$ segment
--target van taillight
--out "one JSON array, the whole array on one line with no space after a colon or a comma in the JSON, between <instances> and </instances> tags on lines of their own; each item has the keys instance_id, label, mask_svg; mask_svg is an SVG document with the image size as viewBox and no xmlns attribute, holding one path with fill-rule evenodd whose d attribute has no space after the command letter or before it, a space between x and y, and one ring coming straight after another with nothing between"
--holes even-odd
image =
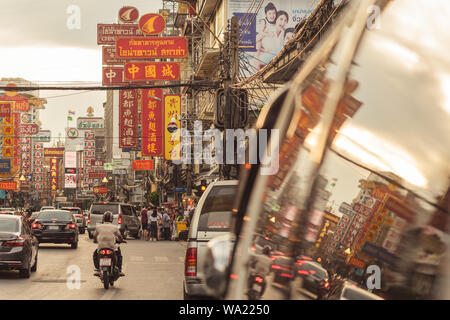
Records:
<instances>
[{"instance_id":1,"label":"van taillight","mask_svg":"<svg viewBox=\"0 0 450 320\"><path fill-rule=\"evenodd\" d=\"M196 276L197 258L197 248L188 248L186 252L185 265L185 276L194 277Z\"/></svg>"},{"instance_id":2,"label":"van taillight","mask_svg":"<svg viewBox=\"0 0 450 320\"><path fill-rule=\"evenodd\" d=\"M123 215L119 214L118 219L118 224L122 224L122 216Z\"/></svg>"}]
</instances>

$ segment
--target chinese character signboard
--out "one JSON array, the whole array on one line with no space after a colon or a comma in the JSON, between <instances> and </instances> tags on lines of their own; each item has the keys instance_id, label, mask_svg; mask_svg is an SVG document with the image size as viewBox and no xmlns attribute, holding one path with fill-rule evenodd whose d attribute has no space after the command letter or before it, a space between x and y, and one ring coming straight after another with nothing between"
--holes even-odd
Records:
<instances>
[{"instance_id":1,"label":"chinese character signboard","mask_svg":"<svg viewBox=\"0 0 450 320\"><path fill-rule=\"evenodd\" d=\"M107 187L94 187L93 192L94 190L94 194L106 194L108 192Z\"/></svg>"},{"instance_id":2,"label":"chinese character signboard","mask_svg":"<svg viewBox=\"0 0 450 320\"><path fill-rule=\"evenodd\" d=\"M137 90L129 89L131 90L120 90L119 93L119 148L137 148L138 144L138 97Z\"/></svg>"},{"instance_id":3,"label":"chinese character signboard","mask_svg":"<svg viewBox=\"0 0 450 320\"><path fill-rule=\"evenodd\" d=\"M43 190L44 168L44 144L40 142L37 143L33 142L32 147L33 160L32 165L32 172L33 176L32 187L34 190L41 191Z\"/></svg>"},{"instance_id":4,"label":"chinese character signboard","mask_svg":"<svg viewBox=\"0 0 450 320\"><path fill-rule=\"evenodd\" d=\"M63 148L45 148L44 151L44 157L61 158L65 157L64 156L64 153L65 149Z\"/></svg>"},{"instance_id":5,"label":"chinese character signboard","mask_svg":"<svg viewBox=\"0 0 450 320\"><path fill-rule=\"evenodd\" d=\"M165 160L179 160L181 155L181 143L180 125L181 101L181 95L164 95L164 142L165 140L164 149L164 156Z\"/></svg>"},{"instance_id":6,"label":"chinese character signboard","mask_svg":"<svg viewBox=\"0 0 450 320\"><path fill-rule=\"evenodd\" d=\"M142 156L163 156L163 131L162 124L163 126L162 115L162 89L158 88L153 89L143 89L142 94Z\"/></svg>"},{"instance_id":7,"label":"chinese character signboard","mask_svg":"<svg viewBox=\"0 0 450 320\"><path fill-rule=\"evenodd\" d=\"M90 177L90 172L92 171L92 167L91 163L95 158L95 133L92 129L88 131L84 131L84 139L85 143L84 156L84 170L83 183L86 185L94 183Z\"/></svg>"},{"instance_id":8,"label":"chinese character signboard","mask_svg":"<svg viewBox=\"0 0 450 320\"><path fill-rule=\"evenodd\" d=\"M0 181L0 190L16 190L17 188L17 183L14 181Z\"/></svg>"},{"instance_id":9,"label":"chinese character signboard","mask_svg":"<svg viewBox=\"0 0 450 320\"><path fill-rule=\"evenodd\" d=\"M183 37L147 37L149 38L141 37L128 37L124 38L116 38L116 58L127 59L139 59L174 58L187 58L188 56L187 38Z\"/></svg>"},{"instance_id":10,"label":"chinese character signboard","mask_svg":"<svg viewBox=\"0 0 450 320\"><path fill-rule=\"evenodd\" d=\"M153 170L153 160L134 160L133 163L133 170L138 171L142 171Z\"/></svg>"},{"instance_id":11,"label":"chinese character signboard","mask_svg":"<svg viewBox=\"0 0 450 320\"><path fill-rule=\"evenodd\" d=\"M0 117L3 118L7 118L11 117L12 107L12 103L10 102L0 102Z\"/></svg>"},{"instance_id":12,"label":"chinese character signboard","mask_svg":"<svg viewBox=\"0 0 450 320\"><path fill-rule=\"evenodd\" d=\"M145 81L168 80L180 80L180 64L176 62L144 62L142 63L125 63L124 68L124 76L125 80L130 81Z\"/></svg>"},{"instance_id":13,"label":"chinese character signboard","mask_svg":"<svg viewBox=\"0 0 450 320\"><path fill-rule=\"evenodd\" d=\"M105 86L123 85L127 85L128 83L124 81L124 77L123 74L124 72L123 67L103 67L102 70L102 85Z\"/></svg>"},{"instance_id":14,"label":"chinese character signboard","mask_svg":"<svg viewBox=\"0 0 450 320\"><path fill-rule=\"evenodd\" d=\"M126 60L118 59L115 56L116 49L115 51L115 46L103 46L102 49L102 64L105 65L122 65L125 61Z\"/></svg>"},{"instance_id":15,"label":"chinese character signboard","mask_svg":"<svg viewBox=\"0 0 450 320\"><path fill-rule=\"evenodd\" d=\"M50 161L50 189L52 194L55 195L58 188L58 174L59 170L58 165L58 158L51 158Z\"/></svg>"}]
</instances>

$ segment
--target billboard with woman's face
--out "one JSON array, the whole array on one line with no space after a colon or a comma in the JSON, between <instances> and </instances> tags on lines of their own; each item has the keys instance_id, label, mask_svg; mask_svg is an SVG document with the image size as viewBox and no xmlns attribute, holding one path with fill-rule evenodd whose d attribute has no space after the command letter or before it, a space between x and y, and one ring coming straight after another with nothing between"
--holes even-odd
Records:
<instances>
[{"instance_id":1,"label":"billboard with woman's face","mask_svg":"<svg viewBox=\"0 0 450 320\"><path fill-rule=\"evenodd\" d=\"M244 52L244 56L241 55L240 72L240 77L247 77L255 73L261 69L273 59L281 50L286 42L293 38L295 26L303 21L313 12L318 1L312 0L267 0L261 1L241 0L229 0L228 14L230 19L234 14L240 18L240 49Z\"/></svg>"}]
</instances>

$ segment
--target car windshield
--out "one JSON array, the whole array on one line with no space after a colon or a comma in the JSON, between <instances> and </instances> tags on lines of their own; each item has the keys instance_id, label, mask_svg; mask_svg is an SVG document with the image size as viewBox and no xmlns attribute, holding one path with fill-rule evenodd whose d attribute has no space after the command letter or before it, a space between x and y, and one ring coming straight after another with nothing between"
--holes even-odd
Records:
<instances>
[{"instance_id":1,"label":"car windshield","mask_svg":"<svg viewBox=\"0 0 450 320\"><path fill-rule=\"evenodd\" d=\"M1 218L1 215L0 218L0 232L11 233L15 233L19 231L19 226L20 228L19 222L20 224L19 219L9 219Z\"/></svg>"},{"instance_id":2,"label":"car windshield","mask_svg":"<svg viewBox=\"0 0 450 320\"><path fill-rule=\"evenodd\" d=\"M43 220L50 220L55 219L65 221L71 221L72 219L72 214L68 212L62 211L44 211L39 214L38 219L42 221Z\"/></svg>"},{"instance_id":3,"label":"car windshield","mask_svg":"<svg viewBox=\"0 0 450 320\"><path fill-rule=\"evenodd\" d=\"M93 204L91 210L91 214L103 214L108 211L112 212L114 215L118 214L119 206L118 204Z\"/></svg>"}]
</instances>

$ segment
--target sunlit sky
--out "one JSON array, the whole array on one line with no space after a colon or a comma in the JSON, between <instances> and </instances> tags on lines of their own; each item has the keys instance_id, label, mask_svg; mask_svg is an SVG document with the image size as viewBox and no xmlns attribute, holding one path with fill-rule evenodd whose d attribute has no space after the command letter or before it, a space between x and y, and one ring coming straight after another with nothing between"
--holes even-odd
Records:
<instances>
[{"instance_id":1,"label":"sunlit sky","mask_svg":"<svg viewBox=\"0 0 450 320\"><path fill-rule=\"evenodd\" d=\"M79 0L1 0L0 21L0 78L21 78L41 84L53 84L63 81L70 85L77 85L87 81L91 84L101 84L102 61L101 52L101 46L97 45L97 23L118 23L118 10L124 6L135 6L141 15L152 12L156 12L164 6L162 0L115 0L101 1ZM68 110L73 110L77 113L70 125L75 126L77 117L86 115L88 106L93 106L95 116L103 116L103 103L106 99L106 91L83 92L75 91L41 91L39 96L47 98L46 110L40 111L40 118L43 129L52 131L52 136L57 138L59 133L64 134L67 123ZM78 15L73 9L74 4L79 9L79 30L74 20ZM70 29L68 24L76 27Z\"/></svg>"}]
</instances>

